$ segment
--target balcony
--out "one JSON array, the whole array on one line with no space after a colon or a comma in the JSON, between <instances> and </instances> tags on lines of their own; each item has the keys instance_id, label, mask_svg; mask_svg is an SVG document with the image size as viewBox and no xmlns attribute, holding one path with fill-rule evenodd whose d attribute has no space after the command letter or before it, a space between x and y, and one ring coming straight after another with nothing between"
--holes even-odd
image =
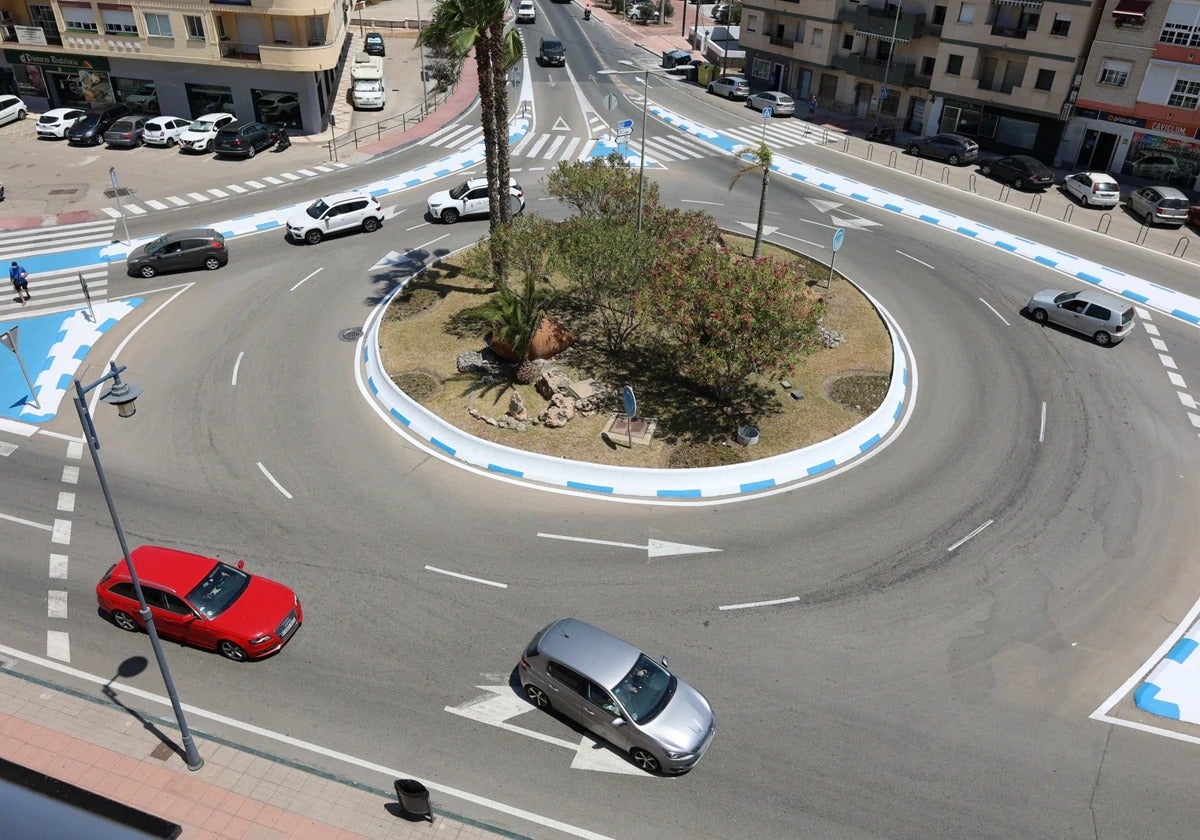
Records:
<instances>
[{"instance_id":1,"label":"balcony","mask_svg":"<svg viewBox=\"0 0 1200 840\"><path fill-rule=\"evenodd\" d=\"M263 45L259 43L245 42L236 42L222 38L220 44L222 58L246 61L261 62L260 50Z\"/></svg>"},{"instance_id":2,"label":"balcony","mask_svg":"<svg viewBox=\"0 0 1200 840\"><path fill-rule=\"evenodd\" d=\"M893 60L889 69L886 61L867 57L857 53L849 55L836 55L832 57L832 65L854 76L883 83L886 71L888 85L900 88L910 86L916 74L916 67L915 63Z\"/></svg>"},{"instance_id":3,"label":"balcony","mask_svg":"<svg viewBox=\"0 0 1200 840\"><path fill-rule=\"evenodd\" d=\"M771 36L769 39L770 45L790 50L795 46L796 41L794 39Z\"/></svg>"},{"instance_id":4,"label":"balcony","mask_svg":"<svg viewBox=\"0 0 1200 840\"><path fill-rule=\"evenodd\" d=\"M1017 86L1002 80L992 80L980 79L978 85L978 90L1007 94L1011 94Z\"/></svg>"},{"instance_id":5,"label":"balcony","mask_svg":"<svg viewBox=\"0 0 1200 840\"><path fill-rule=\"evenodd\" d=\"M993 36L1004 38L1025 39L1030 30L1022 27L1016 27L995 25L990 29Z\"/></svg>"},{"instance_id":6,"label":"balcony","mask_svg":"<svg viewBox=\"0 0 1200 840\"><path fill-rule=\"evenodd\" d=\"M907 42L925 35L925 20L926 16L924 12L900 12L898 22L896 11L860 6L844 8L838 12L838 21L852 23L856 35L887 40L891 40L895 30L895 41Z\"/></svg>"}]
</instances>

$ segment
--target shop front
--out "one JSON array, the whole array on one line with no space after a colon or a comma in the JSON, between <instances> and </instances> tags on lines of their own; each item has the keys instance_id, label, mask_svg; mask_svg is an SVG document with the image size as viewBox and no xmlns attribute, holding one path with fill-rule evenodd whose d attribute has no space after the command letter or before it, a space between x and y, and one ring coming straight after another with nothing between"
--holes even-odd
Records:
<instances>
[{"instance_id":1,"label":"shop front","mask_svg":"<svg viewBox=\"0 0 1200 840\"><path fill-rule=\"evenodd\" d=\"M111 103L116 101L107 58L97 56L76 56L5 49L4 56L11 68L19 95L35 108L64 107L78 107L83 108Z\"/></svg>"},{"instance_id":2,"label":"shop front","mask_svg":"<svg viewBox=\"0 0 1200 840\"><path fill-rule=\"evenodd\" d=\"M1156 120L1086 108L1076 108L1072 134L1078 145L1075 158L1079 166L1115 172L1189 190L1200 191L1200 129Z\"/></svg>"}]
</instances>

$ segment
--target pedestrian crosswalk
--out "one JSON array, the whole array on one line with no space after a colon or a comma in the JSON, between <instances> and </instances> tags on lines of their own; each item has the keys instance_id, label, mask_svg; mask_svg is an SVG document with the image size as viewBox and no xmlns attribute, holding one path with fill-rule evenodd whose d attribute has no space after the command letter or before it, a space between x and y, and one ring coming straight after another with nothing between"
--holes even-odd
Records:
<instances>
[{"instance_id":1,"label":"pedestrian crosswalk","mask_svg":"<svg viewBox=\"0 0 1200 840\"><path fill-rule=\"evenodd\" d=\"M634 132L626 143L616 146L611 128L600 121L597 125L588 124L593 133L592 137L571 136L561 131L533 132L523 137L510 148L510 160L555 162L560 161L580 161L606 155L616 147L625 157L636 159L643 142L639 132ZM682 131L663 133L657 131L644 136L646 162L662 165L727 155L722 149ZM778 149L831 142L836 137L805 121L790 119L767 122L765 139L769 146ZM464 150L482 143L482 127L470 124L453 124L423 139L419 144L450 150ZM763 122L720 128L720 133L749 145L756 146L764 140Z\"/></svg>"},{"instance_id":2,"label":"pedestrian crosswalk","mask_svg":"<svg viewBox=\"0 0 1200 840\"><path fill-rule=\"evenodd\" d=\"M122 199L120 210L115 205L102 208L102 212L114 219L121 218L121 211L130 216L141 216L150 212L202 204L245 194L330 173L347 168L349 164L338 162L332 162L281 173L277 176L266 176L220 187L151 199Z\"/></svg>"},{"instance_id":3,"label":"pedestrian crosswalk","mask_svg":"<svg viewBox=\"0 0 1200 840\"><path fill-rule=\"evenodd\" d=\"M108 293L108 265L79 270L74 268L58 269L53 267L57 253L87 248L98 248L112 244L116 223L110 219L92 222L0 233L0 259L5 267L15 259L29 271L29 289L31 300L23 304L17 300L9 285L0 292L0 320L17 315L26 316L81 308L87 304L81 277L86 284L88 293L94 302L106 301Z\"/></svg>"}]
</instances>

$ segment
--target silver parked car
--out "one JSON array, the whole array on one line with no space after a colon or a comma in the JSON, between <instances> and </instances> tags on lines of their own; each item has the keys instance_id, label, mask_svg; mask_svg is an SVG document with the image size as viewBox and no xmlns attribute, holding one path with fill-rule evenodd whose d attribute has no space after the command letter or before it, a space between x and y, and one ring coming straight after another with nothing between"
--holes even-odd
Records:
<instances>
[{"instance_id":1,"label":"silver parked car","mask_svg":"<svg viewBox=\"0 0 1200 840\"><path fill-rule=\"evenodd\" d=\"M697 763L712 741L716 725L711 707L702 694L667 670L665 659L659 664L631 645L602 630L570 617L557 620L535 635L525 649L519 663L519 678L529 700L542 709L550 707L612 744L647 772L684 773Z\"/></svg>"},{"instance_id":2,"label":"silver parked car","mask_svg":"<svg viewBox=\"0 0 1200 840\"><path fill-rule=\"evenodd\" d=\"M747 106L761 112L768 108L772 108L772 116L793 116L795 112L795 100L788 95L778 91L766 91L751 95L747 99Z\"/></svg>"},{"instance_id":3,"label":"silver parked car","mask_svg":"<svg viewBox=\"0 0 1200 840\"><path fill-rule=\"evenodd\" d=\"M1130 303L1109 295L1090 289L1074 292L1055 290L1040 291L1032 297L1027 305L1027 309L1032 318L1040 324L1052 323L1092 337L1096 344L1104 346L1121 342L1131 333L1135 325L1133 307Z\"/></svg>"},{"instance_id":4,"label":"silver parked car","mask_svg":"<svg viewBox=\"0 0 1200 840\"><path fill-rule=\"evenodd\" d=\"M1135 216L1140 216L1147 225L1161 224L1177 228L1181 227L1188 219L1190 203L1186 195L1178 189L1167 186L1150 186L1135 190L1129 194L1129 211Z\"/></svg>"},{"instance_id":5,"label":"silver parked car","mask_svg":"<svg viewBox=\"0 0 1200 840\"><path fill-rule=\"evenodd\" d=\"M746 99L750 93L749 81L745 77L738 75L725 75L717 78L710 82L707 89L709 93L724 96L730 99Z\"/></svg>"},{"instance_id":6,"label":"silver parked car","mask_svg":"<svg viewBox=\"0 0 1200 840\"><path fill-rule=\"evenodd\" d=\"M1106 173L1094 172L1079 172L1067 176L1062 183L1062 188L1065 193L1076 198L1082 206L1109 207L1116 206L1120 200L1120 185L1114 178Z\"/></svg>"},{"instance_id":7,"label":"silver parked car","mask_svg":"<svg viewBox=\"0 0 1200 840\"><path fill-rule=\"evenodd\" d=\"M906 148L910 155L943 160L953 166L978 160L980 148L976 142L964 136L952 133L941 133L910 140Z\"/></svg>"}]
</instances>

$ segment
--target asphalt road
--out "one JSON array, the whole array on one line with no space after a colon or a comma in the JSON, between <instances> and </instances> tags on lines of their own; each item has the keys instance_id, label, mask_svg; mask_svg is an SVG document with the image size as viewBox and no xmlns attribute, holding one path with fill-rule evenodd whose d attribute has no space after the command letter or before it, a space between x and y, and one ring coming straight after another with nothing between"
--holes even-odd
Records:
<instances>
[{"instance_id":1,"label":"asphalt road","mask_svg":"<svg viewBox=\"0 0 1200 840\"><path fill-rule=\"evenodd\" d=\"M1193 817L1193 746L1094 722L1086 716L1149 654L1194 599L1194 435L1144 331L1112 350L1031 322L1018 313L1032 291L1066 282L1045 269L891 215L849 239L837 266L878 298L900 322L917 355L919 395L905 433L860 467L786 493L720 506L616 504L483 479L411 446L378 421L355 383L355 346L337 332L361 324L385 285L370 269L386 252L435 241L434 250L472 244L487 224L423 225L424 189L395 201L403 211L378 232L294 247L275 232L233 242L229 269L146 281L113 276L113 289L137 292L194 282L144 326L119 359L146 392L132 421L97 415L105 463L131 543L156 542L246 561L250 570L288 581L304 598L307 622L279 657L245 666L172 645L167 652L185 702L617 838L954 838L1187 836ZM710 697L718 718L717 740L696 771L676 780L571 768L572 750L445 712L508 680L521 648L545 622L567 613L600 624L659 656ZM72 666L107 677L125 657L146 653L146 637L125 634L96 617L91 587L118 552L93 471L85 465L78 489L69 589ZM0 604L6 643L33 652L44 647L45 533L4 521L6 573ZM1134 270L1169 270L1170 265L957 193L925 189L926 199L1024 235ZM5 463L6 514L48 522L67 444L41 435ZM703 202L733 228L756 217L757 189L726 189L736 162L714 160L654 173L668 202ZM812 203L814 190L775 179L769 196L777 240L828 241L829 216ZM587 119L563 73L532 67L538 114ZM653 538L719 548L720 553L653 559L624 548L545 540L539 532L634 543ZM1200 363L1193 327L1155 316L1184 376ZM597 114L611 80L590 80L586 46L567 41L572 71ZM531 710L510 723L560 741L580 740L565 721ZM455 810L536 838L560 836L516 818L458 801ZM577 8L546 5L533 30L569 32ZM271 749L384 785L367 771L274 743ZM534 210L560 216L530 167L519 174ZM437 155L418 146L371 166L397 172ZM726 103L685 101L666 88L661 100L703 118ZM901 193L912 187L900 174L874 170L854 174ZM627 54L595 28L586 34L610 62ZM794 604L734 611L719 606L794 596ZM436 574L426 565L507 584L503 589ZM172 227L205 220L200 210L180 209ZM199 716L195 728L247 738ZM326 179L326 193L352 184L342 173ZM840 159L816 149L811 160L834 169ZM68 407L53 428L77 433ZM130 683L162 690L152 670ZM314 195L312 184L294 188L296 202ZM1195 278L1167 274L1185 292Z\"/></svg>"}]
</instances>

